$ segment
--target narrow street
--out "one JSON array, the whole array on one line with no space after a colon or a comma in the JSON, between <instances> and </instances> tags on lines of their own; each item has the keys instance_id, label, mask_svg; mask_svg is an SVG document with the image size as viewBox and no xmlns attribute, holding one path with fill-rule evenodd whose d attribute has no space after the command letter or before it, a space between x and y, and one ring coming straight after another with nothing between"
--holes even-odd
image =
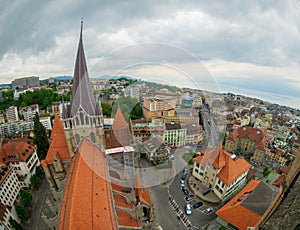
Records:
<instances>
[{"instance_id":1,"label":"narrow street","mask_svg":"<svg viewBox=\"0 0 300 230\"><path fill-rule=\"evenodd\" d=\"M38 230L45 229L44 227L40 226L40 224L39 223L43 220L40 220L41 216L41 211L43 206L46 202L46 197L47 193L49 190L49 186L46 180L47 179L44 179L41 186L39 190L34 190L32 193L32 203L33 207L29 222L27 222L22 224L23 228L26 230L26 229L31 230Z\"/></svg>"}]
</instances>

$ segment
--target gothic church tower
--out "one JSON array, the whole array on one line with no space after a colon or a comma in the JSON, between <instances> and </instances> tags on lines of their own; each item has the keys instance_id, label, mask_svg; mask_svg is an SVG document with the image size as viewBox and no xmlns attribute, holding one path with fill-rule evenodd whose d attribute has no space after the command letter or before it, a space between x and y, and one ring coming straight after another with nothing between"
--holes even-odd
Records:
<instances>
[{"instance_id":1,"label":"gothic church tower","mask_svg":"<svg viewBox=\"0 0 300 230\"><path fill-rule=\"evenodd\" d=\"M62 119L66 136L67 142L69 149L70 153L74 153L75 150L84 136L89 139L94 143L102 147L105 147L104 135L103 126L103 117L102 113L101 104L98 99L96 104L95 102L89 78L87 66L84 51L83 45L82 34L83 23L81 20L81 26L79 43L76 60L74 72L73 84L72 93L72 98L69 106L64 105L63 108Z\"/></svg>"}]
</instances>

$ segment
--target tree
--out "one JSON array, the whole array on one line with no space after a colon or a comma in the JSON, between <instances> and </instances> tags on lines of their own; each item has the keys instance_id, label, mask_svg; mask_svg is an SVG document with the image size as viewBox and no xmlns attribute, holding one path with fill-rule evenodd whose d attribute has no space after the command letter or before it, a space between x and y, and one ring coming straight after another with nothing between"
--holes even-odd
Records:
<instances>
[{"instance_id":1,"label":"tree","mask_svg":"<svg viewBox=\"0 0 300 230\"><path fill-rule=\"evenodd\" d=\"M101 102L102 109L103 113L104 116L111 117L111 115L112 107L110 103L106 102Z\"/></svg>"},{"instance_id":2,"label":"tree","mask_svg":"<svg viewBox=\"0 0 300 230\"><path fill-rule=\"evenodd\" d=\"M42 179L44 176L44 172L41 166L37 166L39 167L36 167L36 174L34 175L36 175L38 179Z\"/></svg>"},{"instance_id":3,"label":"tree","mask_svg":"<svg viewBox=\"0 0 300 230\"><path fill-rule=\"evenodd\" d=\"M39 187L39 181L36 174L32 176L31 176L30 180L30 184L33 189L38 189Z\"/></svg>"},{"instance_id":4,"label":"tree","mask_svg":"<svg viewBox=\"0 0 300 230\"><path fill-rule=\"evenodd\" d=\"M9 223L13 229L18 230L23 230L23 227L14 219L10 218L9 221Z\"/></svg>"},{"instance_id":5,"label":"tree","mask_svg":"<svg viewBox=\"0 0 300 230\"><path fill-rule=\"evenodd\" d=\"M28 218L28 212L26 208L18 205L16 205L15 208L18 218L22 221L26 221Z\"/></svg>"},{"instance_id":6,"label":"tree","mask_svg":"<svg viewBox=\"0 0 300 230\"><path fill-rule=\"evenodd\" d=\"M32 195L28 192L22 189L21 191L20 189L20 199L24 207L32 207L31 203L32 201Z\"/></svg>"},{"instance_id":7,"label":"tree","mask_svg":"<svg viewBox=\"0 0 300 230\"><path fill-rule=\"evenodd\" d=\"M39 120L39 116L37 112L33 120L34 122L34 127L33 131L34 135L34 143L36 144L37 148L37 153L40 160L45 159L47 152L49 148L49 143L45 127L42 124Z\"/></svg>"}]
</instances>

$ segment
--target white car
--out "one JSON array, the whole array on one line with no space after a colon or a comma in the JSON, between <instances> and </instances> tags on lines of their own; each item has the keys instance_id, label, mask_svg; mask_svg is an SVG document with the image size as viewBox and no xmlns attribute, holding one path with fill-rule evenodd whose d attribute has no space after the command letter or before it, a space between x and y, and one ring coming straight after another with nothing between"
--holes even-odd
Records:
<instances>
[{"instance_id":1,"label":"white car","mask_svg":"<svg viewBox=\"0 0 300 230\"><path fill-rule=\"evenodd\" d=\"M191 215L192 213L191 205L189 204L187 204L186 207L186 213L187 215Z\"/></svg>"},{"instance_id":2,"label":"white car","mask_svg":"<svg viewBox=\"0 0 300 230\"><path fill-rule=\"evenodd\" d=\"M204 210L205 215L206 214L210 214L209 213L213 212L213 208L210 207Z\"/></svg>"},{"instance_id":3,"label":"white car","mask_svg":"<svg viewBox=\"0 0 300 230\"><path fill-rule=\"evenodd\" d=\"M185 186L184 180L181 180L180 182L180 186L183 187Z\"/></svg>"}]
</instances>

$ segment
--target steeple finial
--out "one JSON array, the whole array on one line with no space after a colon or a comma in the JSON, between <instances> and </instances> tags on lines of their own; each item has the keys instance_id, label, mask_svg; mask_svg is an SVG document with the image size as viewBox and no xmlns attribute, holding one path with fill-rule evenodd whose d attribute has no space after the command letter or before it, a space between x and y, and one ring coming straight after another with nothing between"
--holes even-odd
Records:
<instances>
[{"instance_id":1,"label":"steeple finial","mask_svg":"<svg viewBox=\"0 0 300 230\"><path fill-rule=\"evenodd\" d=\"M82 37L82 33L83 25L83 18L81 18L81 24L80 37Z\"/></svg>"}]
</instances>

